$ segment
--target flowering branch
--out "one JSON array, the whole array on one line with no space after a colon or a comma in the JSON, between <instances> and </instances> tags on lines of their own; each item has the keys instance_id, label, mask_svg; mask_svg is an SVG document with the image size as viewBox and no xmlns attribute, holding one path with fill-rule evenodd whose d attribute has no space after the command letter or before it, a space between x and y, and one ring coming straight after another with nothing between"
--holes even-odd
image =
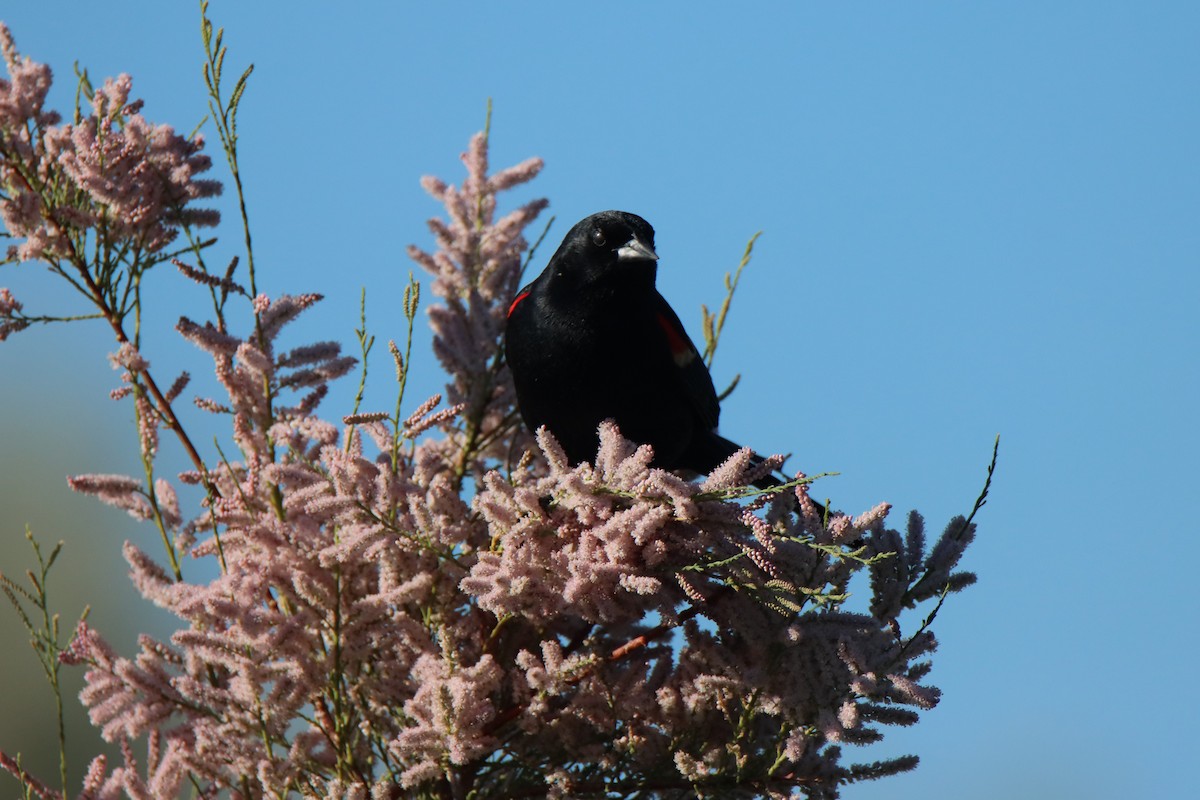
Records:
<instances>
[{"instance_id":1,"label":"flowering branch","mask_svg":"<svg viewBox=\"0 0 1200 800\"><path fill-rule=\"evenodd\" d=\"M51 78L49 68L19 56L7 27L0 26L0 45L11 80L0 82L0 217L10 238L24 238L24 244L9 246L7 260L41 260L88 298L109 325L119 345L136 347L138 334L128 335L123 322L131 310L140 321L140 287L143 274L170 255L165 249L183 226L212 226L219 220L215 211L192 208L192 201L218 194L221 184L195 178L210 168L209 158L200 154L202 139L184 140L166 126L153 126L140 115L141 101L129 101L132 80L124 74L93 93L90 116L77 106L74 123L59 125L60 115L43 107ZM147 370L134 371L136 387L153 397L155 411L175 435L198 470L203 471L203 462L163 392ZM54 316L20 317L21 307L6 289L0 295L0 339L34 321L49 321ZM85 72L80 78L80 93L92 90ZM94 258L83 255L91 248Z\"/></svg>"},{"instance_id":2,"label":"flowering branch","mask_svg":"<svg viewBox=\"0 0 1200 800\"><path fill-rule=\"evenodd\" d=\"M465 404L460 425L453 435L458 450L454 471L456 486L469 474L481 477L488 457L506 458L507 437L516 427L512 387L499 345L507 304L519 286L522 265L521 254L528 248L521 231L549 204L545 199L534 200L496 221L496 194L534 179L544 165L541 159L533 158L489 176L487 153L490 119L490 105L484 131L474 137L462 159L468 174L460 188L429 176L420 181L428 193L444 204L450 220L431 219L428 224L440 248L434 255L410 245L408 255L435 278L431 290L445 302L430 309L430 321L434 331L434 351L451 378L445 394L451 404Z\"/></svg>"}]
</instances>

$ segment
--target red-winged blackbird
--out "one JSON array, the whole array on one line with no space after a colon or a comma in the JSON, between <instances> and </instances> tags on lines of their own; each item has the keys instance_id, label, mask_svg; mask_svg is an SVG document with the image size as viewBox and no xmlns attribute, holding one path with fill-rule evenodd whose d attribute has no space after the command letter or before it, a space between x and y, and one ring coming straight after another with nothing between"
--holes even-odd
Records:
<instances>
[{"instance_id":1,"label":"red-winged blackbird","mask_svg":"<svg viewBox=\"0 0 1200 800\"><path fill-rule=\"evenodd\" d=\"M624 437L652 446L656 467L708 473L738 450L740 446L716 433L720 408L709 372L678 317L655 287L656 263L653 228L639 216L621 211L606 211L589 216L572 227L540 276L518 292L508 311L505 354L513 376L520 413L531 431L544 425L554 434L572 463L594 460L598 446L597 427L602 420L613 419ZM764 488L778 483L769 477L756 482Z\"/></svg>"}]
</instances>

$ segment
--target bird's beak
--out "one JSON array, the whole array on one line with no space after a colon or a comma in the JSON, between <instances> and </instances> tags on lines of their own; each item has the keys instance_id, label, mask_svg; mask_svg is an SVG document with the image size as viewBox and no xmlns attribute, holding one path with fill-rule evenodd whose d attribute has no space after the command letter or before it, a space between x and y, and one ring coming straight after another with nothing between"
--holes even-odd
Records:
<instances>
[{"instance_id":1,"label":"bird's beak","mask_svg":"<svg viewBox=\"0 0 1200 800\"><path fill-rule=\"evenodd\" d=\"M652 248L648 247L635 236L617 250L618 260L623 262L634 261L657 261L658 257Z\"/></svg>"}]
</instances>

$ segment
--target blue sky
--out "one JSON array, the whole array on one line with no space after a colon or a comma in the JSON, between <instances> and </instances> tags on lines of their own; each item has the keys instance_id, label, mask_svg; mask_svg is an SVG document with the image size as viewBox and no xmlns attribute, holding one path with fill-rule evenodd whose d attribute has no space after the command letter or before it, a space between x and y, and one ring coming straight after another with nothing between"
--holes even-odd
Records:
<instances>
[{"instance_id":1,"label":"blue sky","mask_svg":"<svg viewBox=\"0 0 1200 800\"><path fill-rule=\"evenodd\" d=\"M459 181L458 156L493 98L493 166L542 155L544 174L509 200L550 197L555 242L577 218L608 207L638 212L656 226L660 287L698 338L700 303L719 304L724 272L734 267L750 234L764 231L738 293L714 369L718 385L740 371L743 382L723 408L722 432L766 452L787 451L806 472L839 471L822 489L847 511L885 501L926 512L931 529L971 507L997 432L1003 436L997 478L966 565L981 582L946 605L936 627L942 646L932 680L946 692L942 705L875 753L918 752L917 773L847 790L846 798L1179 797L1190 791L1198 704L1185 685L1200 626L1194 586L1200 539L1187 509L1195 505L1200 281L1199 6L1181 2L767 4L737 12L727 4L405 4L213 3L210 12L227 30L231 66L256 63L239 128L261 283L268 293L318 291L327 296L296 339L334 338L352 344L360 287L367 287L369 323L381 340L402 335L398 298L409 269L404 244L430 244L423 220L441 211L417 185L423 173ZM151 534L67 491L65 473L134 470L130 418L104 396L117 379L102 358L111 348L98 327L28 330L0 346L0 436L21 459L4 459L8 497L0 508L0 569L19 572L25 557L9 548L28 522L47 539L68 539L69 597L94 602L99 626L128 616L133 600L121 577L120 541ZM96 78L128 71L151 119L190 131L205 113L197 9L193 3L115 2L101 5L46 0L3 9L22 51L55 68L57 105L69 104L75 59ZM165 274L150 360L203 369L203 360L169 330L182 309ZM74 307L49 277L26 266L0 274L32 313ZM428 356L410 385L412 399L438 391L441 374ZM391 389L381 380L367 399L386 409ZM339 413L354 391L348 384L325 408ZM225 227L225 253L235 253L237 229ZM17 740L0 725L0 748Z\"/></svg>"}]
</instances>

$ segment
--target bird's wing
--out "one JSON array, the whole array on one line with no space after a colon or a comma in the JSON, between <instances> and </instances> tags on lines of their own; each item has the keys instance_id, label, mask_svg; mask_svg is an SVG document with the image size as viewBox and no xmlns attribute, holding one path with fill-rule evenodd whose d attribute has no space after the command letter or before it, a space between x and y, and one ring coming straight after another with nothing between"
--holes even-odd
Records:
<instances>
[{"instance_id":1,"label":"bird's wing","mask_svg":"<svg viewBox=\"0 0 1200 800\"><path fill-rule=\"evenodd\" d=\"M656 319L664 334L674 364L693 408L707 431L715 429L718 424L720 406L712 379L700 353L686 332L677 315L660 293L656 292L657 300L655 311Z\"/></svg>"}]
</instances>

